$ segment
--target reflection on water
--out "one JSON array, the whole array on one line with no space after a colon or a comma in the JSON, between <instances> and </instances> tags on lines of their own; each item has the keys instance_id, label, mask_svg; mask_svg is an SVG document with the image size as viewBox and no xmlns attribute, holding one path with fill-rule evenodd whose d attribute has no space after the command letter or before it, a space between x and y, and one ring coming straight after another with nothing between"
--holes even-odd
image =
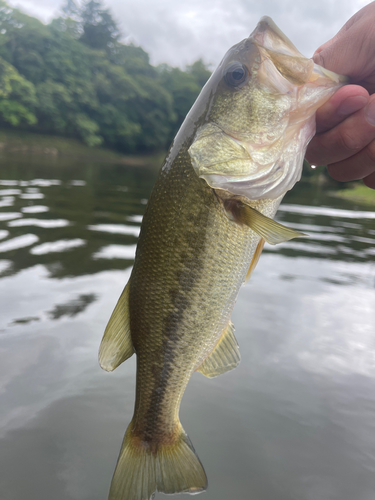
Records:
<instances>
[{"instance_id":1,"label":"reflection on water","mask_svg":"<svg viewBox=\"0 0 375 500\"><path fill-rule=\"evenodd\" d=\"M74 248L79 247L86 244L85 240L79 239L81 238L77 238L72 240L60 240L53 242L47 242L37 246L35 246L29 251L35 255L41 255L56 252L61 252L73 249Z\"/></svg>"},{"instance_id":2,"label":"reflection on water","mask_svg":"<svg viewBox=\"0 0 375 500\"><path fill-rule=\"evenodd\" d=\"M138 237L140 230L140 228L135 226L130 226L122 224L98 224L96 225L92 225L88 226L88 229L95 231L99 231L112 233L125 234L132 235Z\"/></svg>"},{"instance_id":3,"label":"reflection on water","mask_svg":"<svg viewBox=\"0 0 375 500\"><path fill-rule=\"evenodd\" d=\"M23 234L25 235L18 236L14 238L9 239L4 242L0 244L0 253L7 253L20 248L27 247L31 246L39 240L38 236L31 234Z\"/></svg>"},{"instance_id":4,"label":"reflection on water","mask_svg":"<svg viewBox=\"0 0 375 500\"><path fill-rule=\"evenodd\" d=\"M243 359L238 369L211 381L196 373L190 382L182 403L181 419L208 473L209 489L203 498L219 500L374 500L375 489L375 213L364 207L353 207L349 202L328 197L320 188L298 185L278 211L278 220L310 235L275 247L267 246L250 283L242 289L232 316ZM105 500L123 435L133 411L135 364L133 357L111 375L99 370L97 351L107 320L129 276L142 216L156 173L152 168L64 162L54 159L31 161L2 156L0 191L0 285L2 304L0 315L0 498L7 500L90 500Z\"/></svg>"},{"instance_id":5,"label":"reflection on water","mask_svg":"<svg viewBox=\"0 0 375 500\"><path fill-rule=\"evenodd\" d=\"M65 304L60 304L55 306L53 310L49 312L51 319L56 320L60 319L63 316L68 316L73 317L82 312L86 309L88 305L89 305L96 300L95 294L82 294L75 299L70 301Z\"/></svg>"}]
</instances>

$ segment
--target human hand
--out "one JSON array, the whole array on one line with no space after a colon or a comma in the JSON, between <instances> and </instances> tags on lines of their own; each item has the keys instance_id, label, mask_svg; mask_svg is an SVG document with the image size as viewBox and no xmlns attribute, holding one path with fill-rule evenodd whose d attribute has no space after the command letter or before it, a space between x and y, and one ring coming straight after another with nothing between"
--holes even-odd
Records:
<instances>
[{"instance_id":1,"label":"human hand","mask_svg":"<svg viewBox=\"0 0 375 500\"><path fill-rule=\"evenodd\" d=\"M315 53L313 58L315 62L337 73L347 75L355 85L348 85L337 91L329 101L319 109L316 116L317 126L317 134L308 146L306 157L309 162L315 164L327 164L330 175L338 181L348 181L362 179L367 186L375 189L375 1L365 7L355 14L333 38L321 46Z\"/></svg>"}]
</instances>

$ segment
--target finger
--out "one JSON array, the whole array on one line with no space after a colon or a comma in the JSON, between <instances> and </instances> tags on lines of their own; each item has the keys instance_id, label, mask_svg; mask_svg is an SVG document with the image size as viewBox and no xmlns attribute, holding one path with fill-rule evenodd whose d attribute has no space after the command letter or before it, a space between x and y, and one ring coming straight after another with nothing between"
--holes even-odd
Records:
<instances>
[{"instance_id":1,"label":"finger","mask_svg":"<svg viewBox=\"0 0 375 500\"><path fill-rule=\"evenodd\" d=\"M373 23L372 16L375 11L375 3L373 3L371 9L371 17L365 15L359 16L355 22L347 23L339 33L322 48L319 48L314 55L314 61L320 65L337 73L347 75L357 82L366 79L374 70L375 44L375 32L373 29Z\"/></svg>"},{"instance_id":2,"label":"finger","mask_svg":"<svg viewBox=\"0 0 375 500\"><path fill-rule=\"evenodd\" d=\"M346 117L363 108L368 102L369 98L369 94L363 87L355 85L347 85L338 90L326 103L317 110L316 119L317 133L321 133L332 128L342 122Z\"/></svg>"},{"instance_id":3,"label":"finger","mask_svg":"<svg viewBox=\"0 0 375 500\"><path fill-rule=\"evenodd\" d=\"M375 137L375 96L371 96L369 104L364 108L351 115L341 123L332 129L320 135L315 136L308 148L306 155L307 160L311 163L319 165L325 165L339 162L353 156L367 146Z\"/></svg>"},{"instance_id":4,"label":"finger","mask_svg":"<svg viewBox=\"0 0 375 500\"><path fill-rule=\"evenodd\" d=\"M335 35L335 36L321 45L314 53L312 59L313 59L315 63L319 64L320 59L319 54L324 50L334 43L337 37L337 35Z\"/></svg>"},{"instance_id":5,"label":"finger","mask_svg":"<svg viewBox=\"0 0 375 500\"><path fill-rule=\"evenodd\" d=\"M375 139L369 145L358 153L347 159L327 166L327 169L331 177L339 181L344 182L369 178L368 182L372 183L375 172Z\"/></svg>"},{"instance_id":6,"label":"finger","mask_svg":"<svg viewBox=\"0 0 375 500\"><path fill-rule=\"evenodd\" d=\"M370 188L374 189L375 191L375 172L373 172L373 173L363 179L364 184Z\"/></svg>"},{"instance_id":7,"label":"finger","mask_svg":"<svg viewBox=\"0 0 375 500\"><path fill-rule=\"evenodd\" d=\"M371 2L370 4L363 8L350 19L333 38L317 49L313 56L314 62L330 70L350 77L352 82L365 87L371 94L375 92L375 32L374 28L375 2Z\"/></svg>"}]
</instances>

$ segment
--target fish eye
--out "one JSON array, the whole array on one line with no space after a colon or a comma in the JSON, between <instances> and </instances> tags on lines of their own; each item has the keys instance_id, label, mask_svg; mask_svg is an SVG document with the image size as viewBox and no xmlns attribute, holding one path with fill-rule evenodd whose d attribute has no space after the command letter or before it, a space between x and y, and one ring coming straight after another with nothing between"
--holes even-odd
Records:
<instances>
[{"instance_id":1,"label":"fish eye","mask_svg":"<svg viewBox=\"0 0 375 500\"><path fill-rule=\"evenodd\" d=\"M241 87L243 83L247 80L248 71L246 66L238 62L233 62L227 66L225 72L224 79L226 83L229 87L236 88Z\"/></svg>"}]
</instances>

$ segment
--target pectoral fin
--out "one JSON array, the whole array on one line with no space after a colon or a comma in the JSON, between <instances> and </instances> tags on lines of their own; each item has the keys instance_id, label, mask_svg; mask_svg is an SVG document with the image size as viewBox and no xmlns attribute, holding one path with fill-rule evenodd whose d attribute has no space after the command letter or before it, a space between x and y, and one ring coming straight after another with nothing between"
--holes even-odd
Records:
<instances>
[{"instance_id":1,"label":"pectoral fin","mask_svg":"<svg viewBox=\"0 0 375 500\"><path fill-rule=\"evenodd\" d=\"M284 242L297 237L303 237L307 236L306 234L296 231L285 226L264 215L252 207L241 202L234 202L229 200L224 203L225 208L230 212L235 221L248 226L268 243L274 245L278 243Z\"/></svg>"},{"instance_id":2,"label":"pectoral fin","mask_svg":"<svg viewBox=\"0 0 375 500\"><path fill-rule=\"evenodd\" d=\"M99 351L99 362L101 367L107 371L112 371L133 354L134 350L131 338L129 316L129 283L128 283L118 301L105 330L101 343Z\"/></svg>"},{"instance_id":3,"label":"pectoral fin","mask_svg":"<svg viewBox=\"0 0 375 500\"><path fill-rule=\"evenodd\" d=\"M198 371L209 378L213 378L221 374L236 368L240 361L240 354L238 344L234 334L234 327L232 322L230 321L227 326L210 356L202 363L196 371Z\"/></svg>"}]
</instances>

